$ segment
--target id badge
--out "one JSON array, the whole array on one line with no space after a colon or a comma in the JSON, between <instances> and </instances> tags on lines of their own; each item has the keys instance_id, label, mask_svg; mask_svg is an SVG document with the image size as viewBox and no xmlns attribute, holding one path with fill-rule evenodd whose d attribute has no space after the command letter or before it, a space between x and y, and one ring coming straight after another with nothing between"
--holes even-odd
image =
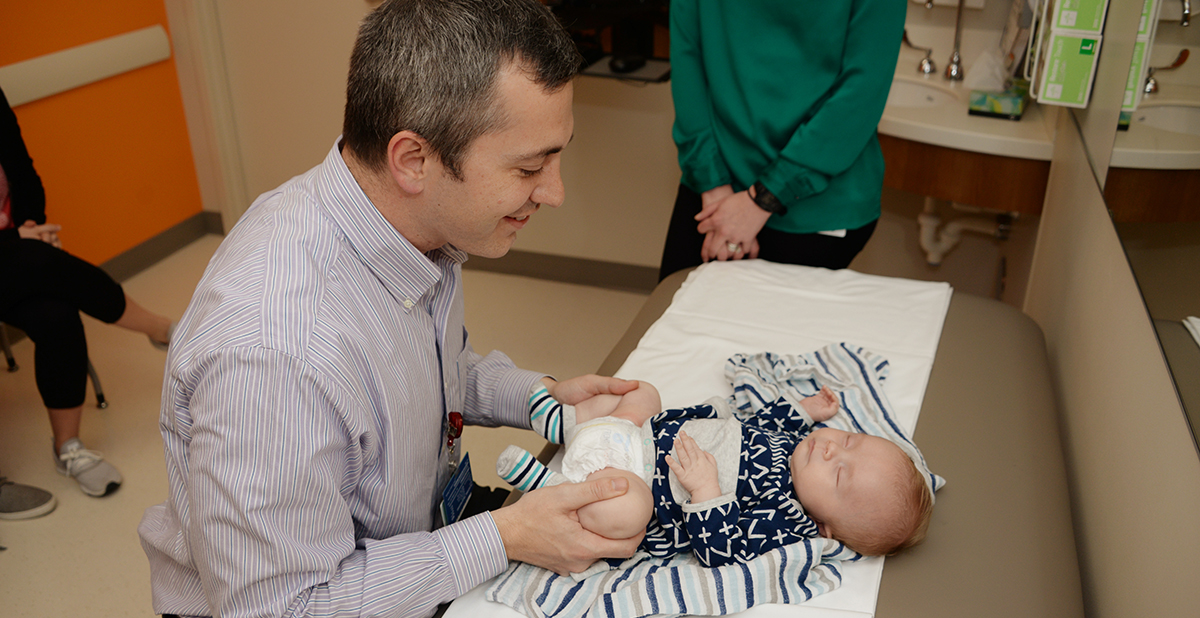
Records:
<instances>
[{"instance_id":1,"label":"id badge","mask_svg":"<svg viewBox=\"0 0 1200 618\"><path fill-rule=\"evenodd\" d=\"M465 454L442 493L442 501L440 507L441 516L445 526L454 523L460 518L470 498L473 487L473 481L469 458L469 454Z\"/></svg>"}]
</instances>

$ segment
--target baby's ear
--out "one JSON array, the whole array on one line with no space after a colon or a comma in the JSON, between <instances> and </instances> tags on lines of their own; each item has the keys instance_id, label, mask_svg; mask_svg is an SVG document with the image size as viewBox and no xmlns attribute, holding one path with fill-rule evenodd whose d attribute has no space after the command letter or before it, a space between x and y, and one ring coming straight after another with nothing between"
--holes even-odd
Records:
<instances>
[{"instance_id":1,"label":"baby's ear","mask_svg":"<svg viewBox=\"0 0 1200 618\"><path fill-rule=\"evenodd\" d=\"M828 526L822 522L816 520L818 531L820 536L826 538L833 538Z\"/></svg>"}]
</instances>

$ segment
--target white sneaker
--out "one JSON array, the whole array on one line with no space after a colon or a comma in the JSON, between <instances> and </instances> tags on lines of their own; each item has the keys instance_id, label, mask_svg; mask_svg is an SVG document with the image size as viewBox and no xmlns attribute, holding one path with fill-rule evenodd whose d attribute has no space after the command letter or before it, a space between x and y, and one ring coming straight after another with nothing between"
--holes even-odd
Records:
<instances>
[{"instance_id":1,"label":"white sneaker","mask_svg":"<svg viewBox=\"0 0 1200 618\"><path fill-rule=\"evenodd\" d=\"M73 438L65 443L60 450L56 463L56 467L59 473L73 478L79 483L81 491L90 496L101 497L112 493L120 487L122 480L121 474L109 463L105 461L101 453L85 449L78 438Z\"/></svg>"}]
</instances>

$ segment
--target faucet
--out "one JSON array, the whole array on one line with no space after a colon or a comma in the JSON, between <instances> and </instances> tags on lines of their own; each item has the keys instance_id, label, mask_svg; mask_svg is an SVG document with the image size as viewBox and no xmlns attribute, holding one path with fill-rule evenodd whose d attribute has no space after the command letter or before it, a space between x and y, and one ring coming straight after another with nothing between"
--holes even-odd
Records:
<instances>
[{"instance_id":1,"label":"faucet","mask_svg":"<svg viewBox=\"0 0 1200 618\"><path fill-rule=\"evenodd\" d=\"M960 81L964 79L965 74L962 65L960 52L962 15L964 0L958 0L953 51L944 74L945 79L956 81ZM925 5L928 7L933 2L929 2Z\"/></svg>"},{"instance_id":2,"label":"faucet","mask_svg":"<svg viewBox=\"0 0 1200 618\"><path fill-rule=\"evenodd\" d=\"M1190 54L1189 49L1183 48L1174 61L1170 65L1162 67L1153 67L1149 68L1147 78L1143 90L1144 94L1155 94L1158 90L1158 85L1157 80L1154 76L1156 71L1169 70L1175 69L1183 65L1187 60Z\"/></svg>"},{"instance_id":3,"label":"faucet","mask_svg":"<svg viewBox=\"0 0 1200 618\"><path fill-rule=\"evenodd\" d=\"M1188 27L1190 24L1191 0L1182 0L1182 16L1180 25L1183 27Z\"/></svg>"},{"instance_id":4,"label":"faucet","mask_svg":"<svg viewBox=\"0 0 1200 618\"><path fill-rule=\"evenodd\" d=\"M908 37L907 33L907 29L904 29L902 42L907 46L918 51L924 51L926 56L919 62L918 71L926 75L936 72L936 67L934 62L931 58L932 48L927 48L919 47L913 44Z\"/></svg>"}]
</instances>

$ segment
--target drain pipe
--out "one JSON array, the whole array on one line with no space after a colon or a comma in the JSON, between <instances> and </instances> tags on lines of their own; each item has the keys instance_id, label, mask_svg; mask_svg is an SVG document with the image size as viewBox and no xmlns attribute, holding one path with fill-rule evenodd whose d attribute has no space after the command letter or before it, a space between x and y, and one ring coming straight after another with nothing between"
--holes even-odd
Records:
<instances>
[{"instance_id":1,"label":"drain pipe","mask_svg":"<svg viewBox=\"0 0 1200 618\"><path fill-rule=\"evenodd\" d=\"M1002 239L1007 237L1007 226L997 221L989 221L974 217L960 217L948 223L939 231L941 219L936 213L936 207L934 198L926 196L924 211L918 215L920 234L919 239L921 248L926 252L928 263L933 266L940 265L945 256L960 242L963 232L974 232Z\"/></svg>"}]
</instances>

